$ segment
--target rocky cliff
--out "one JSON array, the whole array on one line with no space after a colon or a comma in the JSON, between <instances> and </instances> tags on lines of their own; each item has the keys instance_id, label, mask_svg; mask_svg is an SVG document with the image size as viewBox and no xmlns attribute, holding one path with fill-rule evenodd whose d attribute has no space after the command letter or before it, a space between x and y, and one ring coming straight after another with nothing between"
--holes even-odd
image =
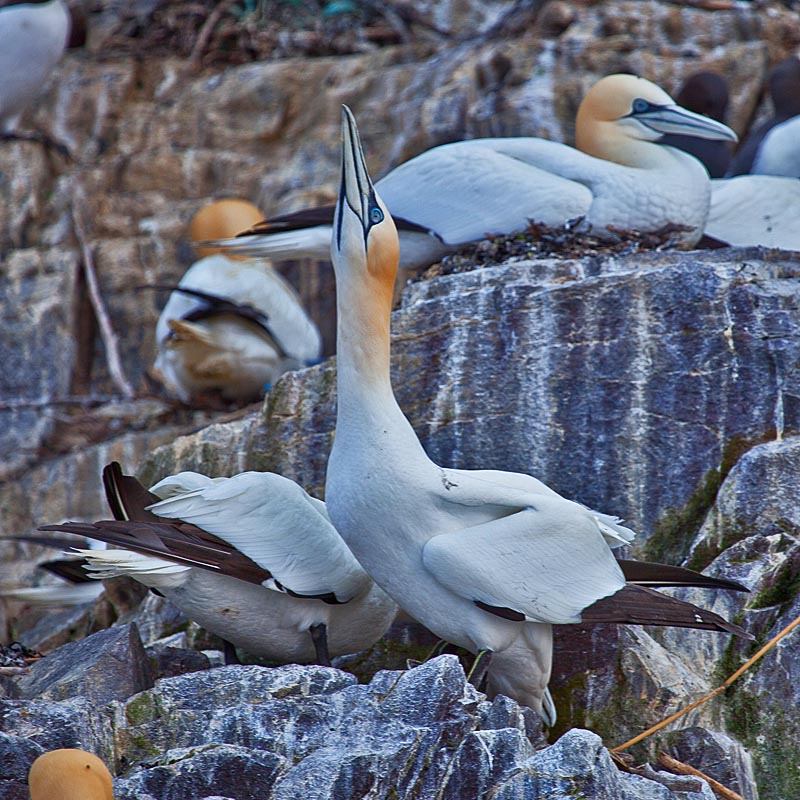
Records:
<instances>
[{"instance_id":1,"label":"rocky cliff","mask_svg":"<svg viewBox=\"0 0 800 800\"><path fill-rule=\"evenodd\" d=\"M715 11L669 2L454 2L418 6L440 31L347 55L196 67L187 58L115 51L101 28L86 51L68 54L29 120L69 146L74 162L27 142L0 147L0 249L3 253L0 400L0 538L27 532L44 522L105 516L98 476L103 463L116 458L147 481L186 467L223 475L247 469L275 469L321 496L334 419L335 360L282 378L261 406L225 415L173 408L148 378L160 297L134 291L140 284L177 279L192 258L183 239L189 217L205 199L230 193L249 197L269 213L332 198L337 176L338 105L346 101L358 116L370 167L376 175L431 145L471 136L533 134L570 142L572 118L583 90L604 72L634 70L673 90L695 68L716 67L732 80L733 126L740 131L756 112L763 70L800 43L800 21L781 4L734 3ZM800 438L800 264L795 253L733 249L522 260L417 281L408 286L393 322L394 383L401 403L433 459L454 466L503 468L533 473L567 496L624 518L639 532L636 553L738 578L752 589L748 597L693 595L692 599L738 621L758 637L754 644L698 632L656 632L634 628L564 626L557 634L553 691L561 717L557 732L589 727L610 747L714 687L799 612L798 590ZM711 797L702 782L663 784L617 772L594 734L572 731L545 749L536 720L506 700L488 704L468 687L451 657L408 673L380 673L364 686L342 672L312 668L228 668L192 673L209 662L164 646L215 646L161 602L115 586L97 604L54 615L8 606L7 634L55 654L4 686L0 714L0 798L25 797L24 770L41 749L81 745L102 755L120 777L120 797L480 797ZM787 799L800 792L797 642L791 636L726 693L634 752L640 761L664 748L749 798ZM136 399L119 398L92 314L84 278L88 249ZM325 332L328 352L333 350L333 283L328 265L285 266ZM38 581L33 565L53 553L0 539L4 584ZM80 645L79 662L107 675L109 662L131 666L107 692L68 667ZM361 677L403 661L387 652L371 655Z\"/></svg>"}]
</instances>

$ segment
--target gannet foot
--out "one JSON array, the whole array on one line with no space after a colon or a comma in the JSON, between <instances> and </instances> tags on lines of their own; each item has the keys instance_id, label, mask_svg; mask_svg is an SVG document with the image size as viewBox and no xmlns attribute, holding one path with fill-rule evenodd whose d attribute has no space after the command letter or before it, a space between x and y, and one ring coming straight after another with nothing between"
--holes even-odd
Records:
<instances>
[{"instance_id":1,"label":"gannet foot","mask_svg":"<svg viewBox=\"0 0 800 800\"><path fill-rule=\"evenodd\" d=\"M328 648L327 633L327 629L324 623L310 625L309 631L313 641L316 653L316 664L323 666L332 666Z\"/></svg>"},{"instance_id":2,"label":"gannet foot","mask_svg":"<svg viewBox=\"0 0 800 800\"><path fill-rule=\"evenodd\" d=\"M467 678L468 682L472 683L475 688L479 689L487 673L493 653L493 651L484 648L479 650L476 656Z\"/></svg>"},{"instance_id":3,"label":"gannet foot","mask_svg":"<svg viewBox=\"0 0 800 800\"><path fill-rule=\"evenodd\" d=\"M238 665L242 663L239 658L234 645L227 640L223 640L223 656L225 665Z\"/></svg>"}]
</instances>

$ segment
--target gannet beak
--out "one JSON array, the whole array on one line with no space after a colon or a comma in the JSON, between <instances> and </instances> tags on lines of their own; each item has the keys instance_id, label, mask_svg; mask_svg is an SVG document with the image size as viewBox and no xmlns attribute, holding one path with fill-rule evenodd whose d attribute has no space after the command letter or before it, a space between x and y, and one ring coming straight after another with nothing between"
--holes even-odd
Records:
<instances>
[{"instance_id":1,"label":"gannet beak","mask_svg":"<svg viewBox=\"0 0 800 800\"><path fill-rule=\"evenodd\" d=\"M634 119L647 128L659 134L675 134L686 135L709 140L736 141L739 139L734 131L724 124L703 115L692 112L676 104L664 105L653 104L643 99L636 99L633 103L633 110L626 117Z\"/></svg>"},{"instance_id":2,"label":"gannet beak","mask_svg":"<svg viewBox=\"0 0 800 800\"><path fill-rule=\"evenodd\" d=\"M384 219L381 211L379 220L376 212L375 191L368 173L355 119L349 107L342 105L342 160L341 181L335 221L335 239L337 246L341 245L342 230L345 207L349 208L356 216L361 224L366 242L371 226Z\"/></svg>"}]
</instances>

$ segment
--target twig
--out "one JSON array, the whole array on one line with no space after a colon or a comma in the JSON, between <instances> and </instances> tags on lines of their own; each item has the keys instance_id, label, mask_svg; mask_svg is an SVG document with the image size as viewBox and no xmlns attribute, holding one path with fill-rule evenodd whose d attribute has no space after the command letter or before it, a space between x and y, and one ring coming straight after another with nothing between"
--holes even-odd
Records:
<instances>
[{"instance_id":1,"label":"twig","mask_svg":"<svg viewBox=\"0 0 800 800\"><path fill-rule=\"evenodd\" d=\"M101 293L94 265L93 256L84 225L82 212L85 202L82 192L77 188L73 194L72 215L74 231L83 255L83 267L91 302L99 327L104 346L109 369L113 382L124 397L131 400L134 396L134 391L123 371L117 345L117 338L110 321Z\"/></svg>"},{"instance_id":2,"label":"twig","mask_svg":"<svg viewBox=\"0 0 800 800\"><path fill-rule=\"evenodd\" d=\"M194 68L199 68L201 63L202 55L206 47L215 27L221 19L225 12L233 5L236 0L221 0L216 6L204 23L199 33L190 55L189 60Z\"/></svg>"},{"instance_id":3,"label":"twig","mask_svg":"<svg viewBox=\"0 0 800 800\"><path fill-rule=\"evenodd\" d=\"M794 630L800 623L800 617L797 617L761 648L719 686L684 708L666 718L637 736L622 744L611 749L611 753L618 753L627 749L662 729L674 721L703 704L708 700L724 692L727 688L782 639Z\"/></svg>"},{"instance_id":4,"label":"twig","mask_svg":"<svg viewBox=\"0 0 800 800\"><path fill-rule=\"evenodd\" d=\"M701 771L689 765L675 759L661 751L658 756L658 762L663 766L675 773L699 777L706 781L714 792L724 800L745 800L742 796L712 778Z\"/></svg>"}]
</instances>

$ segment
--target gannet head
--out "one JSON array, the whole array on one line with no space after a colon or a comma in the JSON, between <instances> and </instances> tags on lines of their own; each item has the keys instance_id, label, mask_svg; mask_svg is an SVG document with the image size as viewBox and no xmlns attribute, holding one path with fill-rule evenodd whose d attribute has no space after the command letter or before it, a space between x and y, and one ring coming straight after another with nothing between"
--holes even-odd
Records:
<instances>
[{"instance_id":1,"label":"gannet head","mask_svg":"<svg viewBox=\"0 0 800 800\"><path fill-rule=\"evenodd\" d=\"M347 106L343 106L342 121L342 161L340 190L335 213L331 249L332 259L337 276L359 272L392 288L395 280L399 256L399 242L394 222L388 210L376 191L368 173L354 116Z\"/></svg>"},{"instance_id":2,"label":"gannet head","mask_svg":"<svg viewBox=\"0 0 800 800\"><path fill-rule=\"evenodd\" d=\"M249 228L262 220L264 215L256 206L246 200L235 198L225 198L206 205L197 212L190 223L190 236L199 257L205 257L218 252L230 256L223 248L211 247L200 247L197 243L234 237L242 231Z\"/></svg>"},{"instance_id":3,"label":"gannet head","mask_svg":"<svg viewBox=\"0 0 800 800\"><path fill-rule=\"evenodd\" d=\"M103 762L96 756L80 749L59 749L42 754L34 762L30 769L28 779L30 793L32 800L113 800L113 787L111 775Z\"/></svg>"},{"instance_id":4,"label":"gannet head","mask_svg":"<svg viewBox=\"0 0 800 800\"><path fill-rule=\"evenodd\" d=\"M713 140L736 141L736 134L724 124L679 106L666 92L652 82L630 75L619 74L604 77L592 87L580 105L576 120L576 144L579 149L591 155L631 166L640 166L638 155L641 151L629 146L636 141L657 142L665 134L680 134Z\"/></svg>"}]
</instances>

